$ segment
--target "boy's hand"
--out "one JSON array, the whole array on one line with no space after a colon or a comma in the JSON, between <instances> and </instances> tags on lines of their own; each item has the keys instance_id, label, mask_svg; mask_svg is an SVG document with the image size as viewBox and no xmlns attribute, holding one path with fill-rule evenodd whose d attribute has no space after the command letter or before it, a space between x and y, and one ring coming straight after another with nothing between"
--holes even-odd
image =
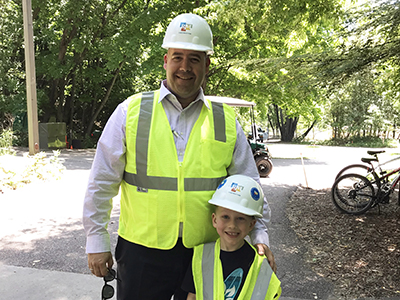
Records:
<instances>
[{"instance_id":1,"label":"boy's hand","mask_svg":"<svg viewBox=\"0 0 400 300\"><path fill-rule=\"evenodd\" d=\"M266 256L271 267L274 272L275 273L276 273L277 267L275 261L274 256L272 252L267 245L259 243L260 244L255 244L255 246L259 255L263 256L264 255Z\"/></svg>"}]
</instances>

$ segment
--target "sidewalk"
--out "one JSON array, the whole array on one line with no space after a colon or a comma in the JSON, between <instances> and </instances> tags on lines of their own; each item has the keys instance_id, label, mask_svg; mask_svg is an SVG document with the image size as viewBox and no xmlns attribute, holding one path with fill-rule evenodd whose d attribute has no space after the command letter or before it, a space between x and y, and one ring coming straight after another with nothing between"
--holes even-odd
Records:
<instances>
[{"instance_id":1,"label":"sidewalk","mask_svg":"<svg viewBox=\"0 0 400 300\"><path fill-rule=\"evenodd\" d=\"M53 271L41 270L30 268L17 267L0 264L0 282L1 280L0 291L1 299L26 300L97 300L101 299L101 290L104 283L103 280L92 275L88 275L73 273ZM305 299L286 297L280 297L279 300L307 300ZM399 300L400 297L384 298L384 300ZM113 286L116 291L115 281L108 283ZM366 298L362 300L375 300L372 298ZM112 299L116 299L115 295Z\"/></svg>"},{"instance_id":2,"label":"sidewalk","mask_svg":"<svg viewBox=\"0 0 400 300\"><path fill-rule=\"evenodd\" d=\"M27 268L8 266L0 264L0 282L1 280L0 291L1 299L10 299L17 300L21 299L28 300L101 300L101 290L104 283L102 279L91 275L42 270ZM281 297L280 300L301 300L296 298ZM110 283L115 289L115 281ZM115 295L112 299L116 299Z\"/></svg>"},{"instance_id":3,"label":"sidewalk","mask_svg":"<svg viewBox=\"0 0 400 300\"><path fill-rule=\"evenodd\" d=\"M0 291L1 299L12 299L17 300L21 299L28 300L37 300L41 299L46 300L96 300L101 299L101 290L104 283L102 279L94 276L74 273L51 271L28 268L9 266L0 264L0 282L1 280ZM109 284L115 286L115 281Z\"/></svg>"}]
</instances>

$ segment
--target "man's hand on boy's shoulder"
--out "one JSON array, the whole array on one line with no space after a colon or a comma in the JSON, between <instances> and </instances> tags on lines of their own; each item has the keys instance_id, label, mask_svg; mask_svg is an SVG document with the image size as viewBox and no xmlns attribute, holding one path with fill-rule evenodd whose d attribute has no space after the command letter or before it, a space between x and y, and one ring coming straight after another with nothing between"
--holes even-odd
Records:
<instances>
[{"instance_id":1,"label":"man's hand on boy's shoulder","mask_svg":"<svg viewBox=\"0 0 400 300\"><path fill-rule=\"evenodd\" d=\"M277 267L275 261L274 256L272 252L267 245L259 243L260 244L255 244L255 246L259 255L263 256L264 255L266 256L273 271L276 273Z\"/></svg>"}]
</instances>

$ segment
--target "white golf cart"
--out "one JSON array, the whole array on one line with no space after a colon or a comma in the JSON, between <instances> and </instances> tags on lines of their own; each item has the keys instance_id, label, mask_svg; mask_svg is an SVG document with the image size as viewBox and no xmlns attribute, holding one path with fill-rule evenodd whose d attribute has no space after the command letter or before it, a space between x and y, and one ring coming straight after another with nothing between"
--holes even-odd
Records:
<instances>
[{"instance_id":1,"label":"white golf cart","mask_svg":"<svg viewBox=\"0 0 400 300\"><path fill-rule=\"evenodd\" d=\"M248 136L248 140L251 147L256 164L260 177L267 177L271 172L273 168L273 165L271 160L271 156L267 147L263 144L257 142L257 134L255 126L253 126L255 124L254 119L254 109L255 103L236 98L213 96L205 96L205 98L210 100L214 102L225 103L233 107L249 107L250 109L251 122L252 124L251 128L252 132L250 136Z\"/></svg>"}]
</instances>

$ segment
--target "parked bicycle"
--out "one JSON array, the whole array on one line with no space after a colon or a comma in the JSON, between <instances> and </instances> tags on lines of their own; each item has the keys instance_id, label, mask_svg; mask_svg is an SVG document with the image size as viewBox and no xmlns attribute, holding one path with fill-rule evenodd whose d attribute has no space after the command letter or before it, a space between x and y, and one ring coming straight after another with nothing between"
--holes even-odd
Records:
<instances>
[{"instance_id":1,"label":"parked bicycle","mask_svg":"<svg viewBox=\"0 0 400 300\"><path fill-rule=\"evenodd\" d=\"M381 164L378 157L379 154L385 153L385 150L381 150L377 151L373 150L368 150L367 153L372 156L371 158L367 158L368 162L363 164L351 164L347 166L340 170L336 176L335 180L339 178L341 175L349 173L354 173L366 176L372 171L371 164L372 164L376 165L372 167L374 167L376 171L381 172L382 172L382 166L394 161L395 160L400 159L400 156L393 159L385 162ZM365 158L361 158L362 162L364 162L363 159Z\"/></svg>"},{"instance_id":2,"label":"parked bicycle","mask_svg":"<svg viewBox=\"0 0 400 300\"><path fill-rule=\"evenodd\" d=\"M380 165L376 154L383 153L383 151L371 151L370 155L376 155L373 158L361 158L362 162L366 165L357 164L348 166L340 171L331 189L331 197L335 206L343 212L356 215L363 214L368 210L380 204L385 204L389 203L390 196L395 190L396 185L400 182L400 167L390 171L382 170L382 166L395 160L400 159L399 157L388 161ZM365 174L355 173L345 173L349 170L362 170ZM400 206L400 193L398 196L398 203ZM378 163L375 167L373 163Z\"/></svg>"}]
</instances>

